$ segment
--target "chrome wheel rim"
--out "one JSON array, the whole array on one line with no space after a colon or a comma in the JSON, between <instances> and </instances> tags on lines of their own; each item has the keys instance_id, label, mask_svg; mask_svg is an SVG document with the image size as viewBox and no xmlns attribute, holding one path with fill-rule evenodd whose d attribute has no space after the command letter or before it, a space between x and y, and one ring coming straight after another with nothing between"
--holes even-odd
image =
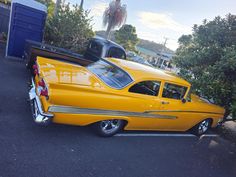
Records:
<instances>
[{"instance_id":1,"label":"chrome wheel rim","mask_svg":"<svg viewBox=\"0 0 236 177\"><path fill-rule=\"evenodd\" d=\"M101 127L103 132L107 134L113 133L114 132L118 130L120 126L121 122L121 121L116 119L114 120L109 120L101 121Z\"/></svg>"},{"instance_id":2,"label":"chrome wheel rim","mask_svg":"<svg viewBox=\"0 0 236 177\"><path fill-rule=\"evenodd\" d=\"M199 125L198 130L199 134L203 134L204 133L208 130L209 126L209 121L207 120L202 121Z\"/></svg>"}]
</instances>

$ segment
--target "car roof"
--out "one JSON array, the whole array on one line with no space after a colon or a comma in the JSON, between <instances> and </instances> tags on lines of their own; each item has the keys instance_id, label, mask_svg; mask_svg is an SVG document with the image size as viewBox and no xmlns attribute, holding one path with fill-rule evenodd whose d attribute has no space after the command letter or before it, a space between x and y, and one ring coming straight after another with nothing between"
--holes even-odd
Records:
<instances>
[{"instance_id":1,"label":"car roof","mask_svg":"<svg viewBox=\"0 0 236 177\"><path fill-rule=\"evenodd\" d=\"M113 58L106 58L106 60L111 62L117 66L121 68L130 74L130 75L135 81L142 80L164 80L176 83L177 84L188 86L191 86L191 84L183 79L179 77L173 73L159 69L158 69L145 65L131 61Z\"/></svg>"},{"instance_id":2,"label":"car roof","mask_svg":"<svg viewBox=\"0 0 236 177\"><path fill-rule=\"evenodd\" d=\"M126 50L120 45L110 40L108 40L99 36L96 36L91 39L93 41L97 41L97 42L105 44L110 46L119 48L123 50L124 51Z\"/></svg>"}]
</instances>

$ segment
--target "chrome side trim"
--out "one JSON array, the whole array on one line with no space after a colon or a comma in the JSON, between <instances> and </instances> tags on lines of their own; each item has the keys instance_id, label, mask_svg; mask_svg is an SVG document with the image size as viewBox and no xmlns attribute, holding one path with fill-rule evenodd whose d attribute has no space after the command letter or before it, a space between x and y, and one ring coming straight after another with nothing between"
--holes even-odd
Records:
<instances>
[{"instance_id":1,"label":"chrome side trim","mask_svg":"<svg viewBox=\"0 0 236 177\"><path fill-rule=\"evenodd\" d=\"M50 112L63 113L80 114L84 114L101 115L118 116L136 117L149 118L169 119L175 119L178 117L174 116L157 114L152 114L144 112L130 112L122 111L108 110L96 109L82 108L67 106L50 106L48 110Z\"/></svg>"},{"instance_id":2,"label":"chrome side trim","mask_svg":"<svg viewBox=\"0 0 236 177\"><path fill-rule=\"evenodd\" d=\"M150 111L145 111L145 113L151 113L166 112L179 112L194 113L203 113L212 114L216 114L223 115L221 113L211 112L196 111L189 111L185 110L187 111L183 110L154 110Z\"/></svg>"}]
</instances>

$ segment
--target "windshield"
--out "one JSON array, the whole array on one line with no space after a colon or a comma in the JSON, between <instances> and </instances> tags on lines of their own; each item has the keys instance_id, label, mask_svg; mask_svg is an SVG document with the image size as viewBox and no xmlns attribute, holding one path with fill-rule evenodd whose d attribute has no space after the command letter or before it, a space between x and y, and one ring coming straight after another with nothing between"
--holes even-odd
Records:
<instances>
[{"instance_id":1,"label":"windshield","mask_svg":"<svg viewBox=\"0 0 236 177\"><path fill-rule=\"evenodd\" d=\"M116 89L121 89L125 87L131 83L133 81L129 74L118 67L108 62L103 60L100 60L88 66L87 69L96 75L107 85Z\"/></svg>"}]
</instances>

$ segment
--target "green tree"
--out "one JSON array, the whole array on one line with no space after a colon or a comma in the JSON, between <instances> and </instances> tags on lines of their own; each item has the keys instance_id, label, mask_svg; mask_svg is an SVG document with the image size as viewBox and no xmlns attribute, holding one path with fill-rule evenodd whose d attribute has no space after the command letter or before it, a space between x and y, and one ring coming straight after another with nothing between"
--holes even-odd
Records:
<instances>
[{"instance_id":1,"label":"green tree","mask_svg":"<svg viewBox=\"0 0 236 177\"><path fill-rule=\"evenodd\" d=\"M35 0L47 6L47 10L48 14L47 13L48 18L52 17L54 10L55 6L55 2L54 4L53 0Z\"/></svg>"},{"instance_id":2,"label":"green tree","mask_svg":"<svg viewBox=\"0 0 236 177\"><path fill-rule=\"evenodd\" d=\"M44 39L47 43L60 47L67 49L69 49L75 52L81 52L85 50L87 43L90 38L94 36L94 32L92 31L92 27L90 24L91 20L92 19L88 17L88 11L82 11L78 5L74 5L72 9L69 4L65 4L67 5L61 6L58 9L58 14L55 16L48 17L46 24Z\"/></svg>"},{"instance_id":3,"label":"green tree","mask_svg":"<svg viewBox=\"0 0 236 177\"><path fill-rule=\"evenodd\" d=\"M121 28L115 32L115 36L116 42L120 44L127 50L134 51L136 50L135 47L139 41L136 33L136 28L134 26L130 25L126 25L128 24L124 25Z\"/></svg>"},{"instance_id":4,"label":"green tree","mask_svg":"<svg viewBox=\"0 0 236 177\"><path fill-rule=\"evenodd\" d=\"M209 99L213 99L216 103L226 108L226 112L225 116L228 116L231 111L235 113L235 109L236 93L236 16L229 14L225 18L217 17L211 21L204 20L202 25L194 25L192 35L184 35L180 37L178 41L180 45L176 52L176 56L173 60L180 69L180 75L192 83L193 89L196 92L200 95L205 97Z\"/></svg>"}]
</instances>

